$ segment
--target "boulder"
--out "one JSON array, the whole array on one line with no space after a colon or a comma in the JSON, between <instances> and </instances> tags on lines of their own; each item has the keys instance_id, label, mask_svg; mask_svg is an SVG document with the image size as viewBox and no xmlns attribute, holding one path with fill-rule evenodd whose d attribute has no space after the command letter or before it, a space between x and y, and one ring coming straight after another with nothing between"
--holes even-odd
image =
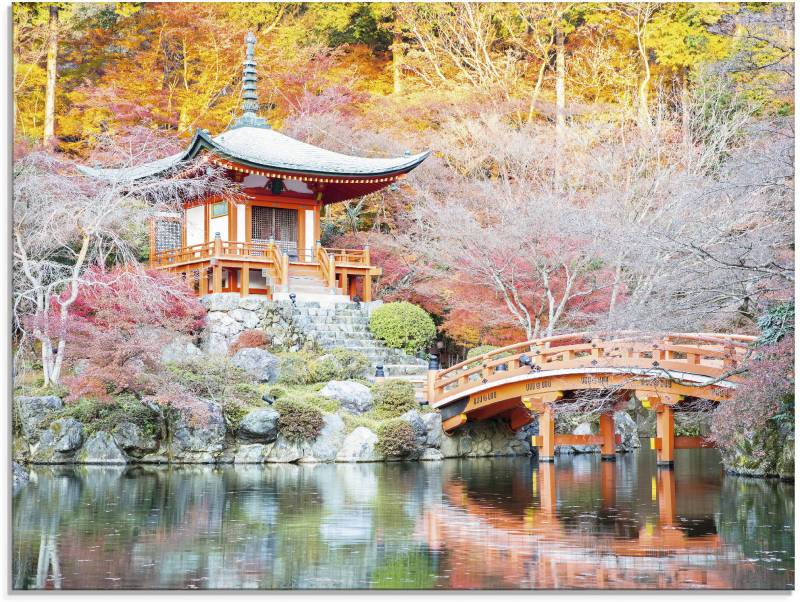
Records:
<instances>
[{"instance_id":1,"label":"boulder","mask_svg":"<svg viewBox=\"0 0 800 602\"><path fill-rule=\"evenodd\" d=\"M310 450L310 455L299 459L302 463L329 462L334 461L344 440L345 425L341 417L336 414L325 414L323 427L319 435L312 444Z\"/></svg>"},{"instance_id":2,"label":"boulder","mask_svg":"<svg viewBox=\"0 0 800 602\"><path fill-rule=\"evenodd\" d=\"M260 319L257 313L253 311L241 308L237 308L229 312L229 316L243 325L244 329L253 329L257 327L260 321Z\"/></svg>"},{"instance_id":3,"label":"boulder","mask_svg":"<svg viewBox=\"0 0 800 602\"><path fill-rule=\"evenodd\" d=\"M345 438L339 451L336 457L336 462L372 462L384 460L382 456L376 449L376 445L378 441L378 437L373 431L366 427L361 426L356 428Z\"/></svg>"},{"instance_id":4,"label":"boulder","mask_svg":"<svg viewBox=\"0 0 800 602\"><path fill-rule=\"evenodd\" d=\"M420 461L437 461L441 460L445 457L440 450L435 448L426 448L422 453L419 458Z\"/></svg>"},{"instance_id":5,"label":"boulder","mask_svg":"<svg viewBox=\"0 0 800 602\"><path fill-rule=\"evenodd\" d=\"M219 311L215 311L207 313L206 323L206 327L209 332L225 336L229 340L243 330L242 324L230 316L229 312Z\"/></svg>"},{"instance_id":6,"label":"boulder","mask_svg":"<svg viewBox=\"0 0 800 602\"><path fill-rule=\"evenodd\" d=\"M169 343L161 350L161 362L166 363L184 364L200 360L204 357L203 352L194 344L188 340L177 340Z\"/></svg>"},{"instance_id":7,"label":"boulder","mask_svg":"<svg viewBox=\"0 0 800 602\"><path fill-rule=\"evenodd\" d=\"M239 307L240 295L233 293L213 293L200 298L201 304L210 312L217 312L230 311Z\"/></svg>"},{"instance_id":8,"label":"boulder","mask_svg":"<svg viewBox=\"0 0 800 602\"><path fill-rule=\"evenodd\" d=\"M308 443L289 439L284 436L279 434L274 444L267 454L266 462L271 463L293 463L298 461L308 452Z\"/></svg>"},{"instance_id":9,"label":"boulder","mask_svg":"<svg viewBox=\"0 0 800 602\"><path fill-rule=\"evenodd\" d=\"M263 298L252 296L245 297L240 297L238 305L241 309L257 312L261 312L269 303L269 301Z\"/></svg>"},{"instance_id":10,"label":"boulder","mask_svg":"<svg viewBox=\"0 0 800 602\"><path fill-rule=\"evenodd\" d=\"M218 404L210 401L201 401L196 408L182 410L170 426L172 433L172 438L170 450L174 460L178 462L189 462L208 463L215 462L224 448L226 431L222 409Z\"/></svg>"},{"instance_id":11,"label":"boulder","mask_svg":"<svg viewBox=\"0 0 800 602\"><path fill-rule=\"evenodd\" d=\"M64 418L55 421L46 429L40 432L38 439L30 447L30 459L33 463L54 464L73 462L75 454L83 442L83 425L73 418Z\"/></svg>"},{"instance_id":12,"label":"boulder","mask_svg":"<svg viewBox=\"0 0 800 602\"><path fill-rule=\"evenodd\" d=\"M38 439L40 434L49 424L53 413L63 408L63 402L59 397L51 396L30 397L26 396L19 396L15 398L18 415L23 436L28 442L32 442Z\"/></svg>"},{"instance_id":13,"label":"boulder","mask_svg":"<svg viewBox=\"0 0 800 602\"><path fill-rule=\"evenodd\" d=\"M237 436L241 439L249 441L258 441L266 443L274 442L277 437L279 413L275 410L271 408L255 409L248 413L242 420L237 431Z\"/></svg>"},{"instance_id":14,"label":"boulder","mask_svg":"<svg viewBox=\"0 0 800 602\"><path fill-rule=\"evenodd\" d=\"M526 456L531 454L530 445L511 430L503 420L487 420L464 425L451 435L445 435L441 437L440 449L444 457L484 457L507 456Z\"/></svg>"},{"instance_id":15,"label":"boulder","mask_svg":"<svg viewBox=\"0 0 800 602\"><path fill-rule=\"evenodd\" d=\"M49 430L55 434L54 451L61 453L68 453L77 450L83 442L83 427L82 423L72 417L60 419L52 423Z\"/></svg>"},{"instance_id":16,"label":"boulder","mask_svg":"<svg viewBox=\"0 0 800 602\"><path fill-rule=\"evenodd\" d=\"M324 396L334 399L340 402L343 409L352 414L359 415L364 413L372 409L374 405L371 391L368 387L360 383L352 381L338 381L334 380L329 382L321 389L319 393Z\"/></svg>"},{"instance_id":17,"label":"boulder","mask_svg":"<svg viewBox=\"0 0 800 602\"><path fill-rule=\"evenodd\" d=\"M561 446L557 448L558 453L565 454L596 453L599 453L601 447L592 445L574 445L572 446ZM572 434L579 435L590 435L594 434L591 423L584 422L577 425L574 429Z\"/></svg>"},{"instance_id":18,"label":"boulder","mask_svg":"<svg viewBox=\"0 0 800 602\"><path fill-rule=\"evenodd\" d=\"M234 365L244 370L259 382L264 383L268 383L277 381L279 372L279 361L276 356L260 348L244 348L236 352L231 361Z\"/></svg>"},{"instance_id":19,"label":"boulder","mask_svg":"<svg viewBox=\"0 0 800 602\"><path fill-rule=\"evenodd\" d=\"M133 455L138 456L158 450L159 446L158 436L148 436L139 426L132 422L128 421L123 421L118 424L112 433L115 441L118 446L125 451Z\"/></svg>"},{"instance_id":20,"label":"boulder","mask_svg":"<svg viewBox=\"0 0 800 602\"><path fill-rule=\"evenodd\" d=\"M257 444L250 444L240 445L236 450L233 457L233 462L237 464L245 464L262 463L266 461L266 458L272 446L271 445Z\"/></svg>"},{"instance_id":21,"label":"boulder","mask_svg":"<svg viewBox=\"0 0 800 602\"><path fill-rule=\"evenodd\" d=\"M417 447L421 449L425 446L428 434L426 424L417 410L409 410L399 417L400 419L408 423L414 431L417 444Z\"/></svg>"},{"instance_id":22,"label":"boulder","mask_svg":"<svg viewBox=\"0 0 800 602\"><path fill-rule=\"evenodd\" d=\"M112 464L123 464L127 463L127 458L123 452L116 443L113 437L110 433L103 431L98 431L88 439L80 451L77 456L77 461L81 463Z\"/></svg>"},{"instance_id":23,"label":"boulder","mask_svg":"<svg viewBox=\"0 0 800 602\"><path fill-rule=\"evenodd\" d=\"M225 335L213 332L209 332L205 338L204 348L207 353L213 355L227 355L229 346L228 339Z\"/></svg>"},{"instance_id":24,"label":"boulder","mask_svg":"<svg viewBox=\"0 0 800 602\"><path fill-rule=\"evenodd\" d=\"M317 438L313 441L298 441L289 439L279 434L274 445L267 455L266 461L272 463L325 463L334 461L344 441L344 422L337 414L325 414L323 427Z\"/></svg>"},{"instance_id":25,"label":"boulder","mask_svg":"<svg viewBox=\"0 0 800 602\"><path fill-rule=\"evenodd\" d=\"M440 446L443 434L441 414L437 411L423 414L421 416L427 432L425 443L426 446L432 448L439 448Z\"/></svg>"},{"instance_id":26,"label":"boulder","mask_svg":"<svg viewBox=\"0 0 800 602\"><path fill-rule=\"evenodd\" d=\"M621 452L629 452L639 447L641 443L639 438L637 424L627 412L623 411L614 412L615 434L621 435L621 442L616 445L616 451Z\"/></svg>"},{"instance_id":27,"label":"boulder","mask_svg":"<svg viewBox=\"0 0 800 602\"><path fill-rule=\"evenodd\" d=\"M16 462L12 462L12 491L15 492L20 488L29 482L30 478L29 474L22 465Z\"/></svg>"}]
</instances>

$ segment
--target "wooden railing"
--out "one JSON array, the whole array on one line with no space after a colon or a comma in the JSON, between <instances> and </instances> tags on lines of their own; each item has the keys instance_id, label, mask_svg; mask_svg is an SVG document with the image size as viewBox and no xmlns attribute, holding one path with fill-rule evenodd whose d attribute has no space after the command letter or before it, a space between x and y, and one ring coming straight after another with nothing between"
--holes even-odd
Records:
<instances>
[{"instance_id":1,"label":"wooden railing","mask_svg":"<svg viewBox=\"0 0 800 602\"><path fill-rule=\"evenodd\" d=\"M369 248L365 247L364 249L338 249L326 248L325 250L328 254L333 256L336 264L338 265L347 264L363 266L370 266L370 259Z\"/></svg>"},{"instance_id":2,"label":"wooden railing","mask_svg":"<svg viewBox=\"0 0 800 602\"><path fill-rule=\"evenodd\" d=\"M650 369L660 369L718 378L735 371L749 352L755 337L744 335L709 333L672 333L650 334L635 332L613 333L581 333L555 336L519 343L496 349L437 372L429 383L429 401L434 404L445 399L453 399L477 385L499 381L530 372L599 367ZM521 356L526 356L530 364L520 362Z\"/></svg>"},{"instance_id":3,"label":"wooden railing","mask_svg":"<svg viewBox=\"0 0 800 602\"><path fill-rule=\"evenodd\" d=\"M329 250L317 244L315 252L315 257L319 264L322 276L328 287L332 289L336 286L335 274L336 262L335 256L329 252Z\"/></svg>"}]
</instances>

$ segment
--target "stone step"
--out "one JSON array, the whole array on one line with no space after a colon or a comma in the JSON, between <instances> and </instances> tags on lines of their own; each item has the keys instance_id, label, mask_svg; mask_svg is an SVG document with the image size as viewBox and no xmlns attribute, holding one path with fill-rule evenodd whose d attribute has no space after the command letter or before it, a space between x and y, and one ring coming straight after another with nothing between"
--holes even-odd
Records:
<instances>
[{"instance_id":1,"label":"stone step","mask_svg":"<svg viewBox=\"0 0 800 602\"><path fill-rule=\"evenodd\" d=\"M311 301L321 304L331 305L349 302L349 298L347 296L328 293L321 294L315 293L295 293L298 300ZM273 299L277 301L290 301L289 295L292 291L288 292L275 292L273 295Z\"/></svg>"},{"instance_id":2,"label":"stone step","mask_svg":"<svg viewBox=\"0 0 800 602\"><path fill-rule=\"evenodd\" d=\"M427 366L408 364L383 364L384 373L388 374L408 376L420 376L423 378L427 378Z\"/></svg>"}]
</instances>

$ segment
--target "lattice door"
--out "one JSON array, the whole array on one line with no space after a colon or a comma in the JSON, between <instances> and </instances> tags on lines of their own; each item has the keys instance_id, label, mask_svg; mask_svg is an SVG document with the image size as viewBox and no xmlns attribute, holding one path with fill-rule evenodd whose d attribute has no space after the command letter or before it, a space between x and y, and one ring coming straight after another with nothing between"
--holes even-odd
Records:
<instances>
[{"instance_id":1,"label":"lattice door","mask_svg":"<svg viewBox=\"0 0 800 602\"><path fill-rule=\"evenodd\" d=\"M292 209L256 206L252 207L252 239L254 243L262 243L267 242L271 239L275 240L282 252L286 253L292 258L297 258L298 250L297 246L298 236L297 211Z\"/></svg>"},{"instance_id":2,"label":"lattice door","mask_svg":"<svg viewBox=\"0 0 800 602\"><path fill-rule=\"evenodd\" d=\"M155 250L159 252L172 249L181 248L181 223L176 220L157 220L155 224Z\"/></svg>"}]
</instances>

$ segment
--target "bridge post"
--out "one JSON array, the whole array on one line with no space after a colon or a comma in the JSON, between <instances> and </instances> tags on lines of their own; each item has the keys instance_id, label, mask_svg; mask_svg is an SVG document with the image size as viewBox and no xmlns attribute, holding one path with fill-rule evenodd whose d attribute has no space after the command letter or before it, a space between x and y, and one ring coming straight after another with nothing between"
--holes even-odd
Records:
<instances>
[{"instance_id":1,"label":"bridge post","mask_svg":"<svg viewBox=\"0 0 800 602\"><path fill-rule=\"evenodd\" d=\"M674 465L674 411L672 407L668 405L661 405L656 411L656 425L657 437L660 441L660 445L657 448L657 466L670 467Z\"/></svg>"},{"instance_id":2,"label":"bridge post","mask_svg":"<svg viewBox=\"0 0 800 602\"><path fill-rule=\"evenodd\" d=\"M608 413L600 415L599 422L599 429L602 440L601 449L601 460L606 461L616 461L615 447L615 426L613 414Z\"/></svg>"},{"instance_id":3,"label":"bridge post","mask_svg":"<svg viewBox=\"0 0 800 602\"><path fill-rule=\"evenodd\" d=\"M539 432L542 439L542 443L539 450L539 456L538 458L540 462L554 462L555 440L555 418L553 408L549 405L545 403L544 408L539 417Z\"/></svg>"}]
</instances>

